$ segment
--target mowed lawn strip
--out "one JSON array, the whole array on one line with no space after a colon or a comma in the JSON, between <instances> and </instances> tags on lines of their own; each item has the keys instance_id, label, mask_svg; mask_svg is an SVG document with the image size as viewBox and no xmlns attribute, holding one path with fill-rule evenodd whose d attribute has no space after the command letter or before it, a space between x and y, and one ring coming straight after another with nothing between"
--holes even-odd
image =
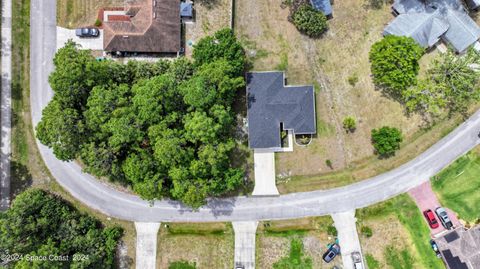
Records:
<instances>
[{"instance_id":1,"label":"mowed lawn strip","mask_svg":"<svg viewBox=\"0 0 480 269\"><path fill-rule=\"evenodd\" d=\"M364 208L357 211L357 218L361 220L368 219L372 220L386 218L390 215L394 215L400 222L408 232L411 242L413 242L413 248L409 250L415 252L410 254L402 253L403 250L385 249L384 252L388 263L394 263L401 262L404 264L409 264L413 262L410 259L411 256L415 260L413 263L424 268L444 268L442 261L436 257L435 253L431 249L429 242L430 238L430 230L425 222L421 213L411 198L404 194L370 207ZM391 253L397 251L404 257L401 259L391 259Z\"/></svg>"},{"instance_id":2,"label":"mowed lawn strip","mask_svg":"<svg viewBox=\"0 0 480 269\"><path fill-rule=\"evenodd\" d=\"M480 148L477 148L461 157L449 166L443 170L437 175L433 177L431 181L433 190L437 193L438 198L443 205L451 209L458 214L459 218L470 222L474 222L480 218L480 160Z\"/></svg>"}]
</instances>

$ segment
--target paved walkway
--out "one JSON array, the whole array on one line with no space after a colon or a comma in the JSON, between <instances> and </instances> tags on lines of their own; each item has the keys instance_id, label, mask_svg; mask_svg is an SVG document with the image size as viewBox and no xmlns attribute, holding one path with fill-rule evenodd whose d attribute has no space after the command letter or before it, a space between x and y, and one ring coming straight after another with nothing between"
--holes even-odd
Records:
<instances>
[{"instance_id":1,"label":"paved walkway","mask_svg":"<svg viewBox=\"0 0 480 269\"><path fill-rule=\"evenodd\" d=\"M276 185L275 166L275 157L273 152L263 151L265 152L254 150L254 166L255 184L254 189L252 195L258 196L263 195L263 196L274 195L279 195Z\"/></svg>"},{"instance_id":2,"label":"paved walkway","mask_svg":"<svg viewBox=\"0 0 480 269\"><path fill-rule=\"evenodd\" d=\"M11 77L12 79L11 70L11 38L12 0L2 0L1 3L2 12L1 37L1 90L0 103L1 113L0 122L1 126L0 145L0 211L6 210L9 206L10 202L10 167L11 145Z\"/></svg>"},{"instance_id":3,"label":"paved walkway","mask_svg":"<svg viewBox=\"0 0 480 269\"><path fill-rule=\"evenodd\" d=\"M235 268L243 266L242 268L247 269L255 269L255 252L256 230L259 222L253 221L249 221L247 222L232 222L233 227L235 235L235 249L234 260Z\"/></svg>"},{"instance_id":4,"label":"paved walkway","mask_svg":"<svg viewBox=\"0 0 480 269\"><path fill-rule=\"evenodd\" d=\"M82 49L99 50L103 50L103 30L100 29L100 34L98 37L90 38L81 38L77 37L75 33L75 29L70 29L59 27L57 26L56 37L57 35L56 42L56 48L57 50L63 47L68 40L72 39L75 43L80 44Z\"/></svg>"},{"instance_id":5,"label":"paved walkway","mask_svg":"<svg viewBox=\"0 0 480 269\"><path fill-rule=\"evenodd\" d=\"M339 243L341 250L341 255L343 264L343 268L348 269L355 269L353 265L352 254L353 252L357 252L361 254L361 247L357 231L356 226L355 210L345 212L332 214L332 217L334 221L334 224L337 230Z\"/></svg>"},{"instance_id":6,"label":"paved walkway","mask_svg":"<svg viewBox=\"0 0 480 269\"><path fill-rule=\"evenodd\" d=\"M145 223L135 222L136 234L137 234L136 241L136 269L156 269L157 242L157 237L158 231L160 227L160 223ZM182 251L181 249L177 251Z\"/></svg>"},{"instance_id":7,"label":"paved walkway","mask_svg":"<svg viewBox=\"0 0 480 269\"><path fill-rule=\"evenodd\" d=\"M434 212L436 208L440 207L441 205L431 187L430 181L428 181L412 189L408 192L412 199L416 202L417 206L422 213L422 216L425 210L430 209ZM424 219L431 231L431 236L435 238L435 235L439 234L446 230L442 225L439 220L435 213L434 213L436 218L439 223L439 227L435 229L430 228L426 219ZM460 227L461 225L455 213L449 209L445 208L452 222L455 227Z\"/></svg>"}]
</instances>

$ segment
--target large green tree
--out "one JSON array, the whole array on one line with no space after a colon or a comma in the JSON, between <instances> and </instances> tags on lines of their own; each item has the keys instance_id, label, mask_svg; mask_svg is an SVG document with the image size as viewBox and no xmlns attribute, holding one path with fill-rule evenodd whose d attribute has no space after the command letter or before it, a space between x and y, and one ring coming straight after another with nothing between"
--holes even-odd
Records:
<instances>
[{"instance_id":1,"label":"large green tree","mask_svg":"<svg viewBox=\"0 0 480 269\"><path fill-rule=\"evenodd\" d=\"M47 260L14 260L7 262L6 268L114 268L114 259L117 243L122 233L121 229L116 227L105 228L95 219L87 215L80 213L59 197L38 189L30 189L17 196L13 202L11 208L4 213L0 213L0 255L8 253L12 254L41 256L45 256ZM47 258L51 255L68 256L65 261L55 261ZM77 259L73 259L76 254Z\"/></svg>"},{"instance_id":2,"label":"large green tree","mask_svg":"<svg viewBox=\"0 0 480 269\"><path fill-rule=\"evenodd\" d=\"M235 36L232 29L226 28L217 32L212 36L208 36L201 39L198 43L194 45L193 57L195 61L195 66L200 66L204 64L213 62L219 59L223 59L229 62L233 69L236 75L241 75L244 70L246 62L246 58L244 50L242 46Z\"/></svg>"},{"instance_id":3,"label":"large green tree","mask_svg":"<svg viewBox=\"0 0 480 269\"><path fill-rule=\"evenodd\" d=\"M382 157L387 157L392 155L400 148L400 144L403 140L403 135L399 129L392 127L384 126L379 129L373 129L371 132L371 139L376 152L378 154Z\"/></svg>"},{"instance_id":4,"label":"large green tree","mask_svg":"<svg viewBox=\"0 0 480 269\"><path fill-rule=\"evenodd\" d=\"M419 70L419 65L418 61L424 53L424 49L417 44L411 37L406 37L389 35L377 42L372 46L369 54L369 58L371 63L371 71L373 76L373 80L376 85L383 88L389 94L395 97L401 97L403 91L416 84Z\"/></svg>"},{"instance_id":5,"label":"large green tree","mask_svg":"<svg viewBox=\"0 0 480 269\"><path fill-rule=\"evenodd\" d=\"M472 48L462 55L457 55L451 50L441 54L434 60L431 68L427 70L425 79L419 81L417 86L411 87L403 92L403 97L409 111L419 111L426 112L432 115L437 115L445 108L453 112L458 111L464 113L470 104L480 99L480 78L479 74L480 60L480 54Z\"/></svg>"}]
</instances>

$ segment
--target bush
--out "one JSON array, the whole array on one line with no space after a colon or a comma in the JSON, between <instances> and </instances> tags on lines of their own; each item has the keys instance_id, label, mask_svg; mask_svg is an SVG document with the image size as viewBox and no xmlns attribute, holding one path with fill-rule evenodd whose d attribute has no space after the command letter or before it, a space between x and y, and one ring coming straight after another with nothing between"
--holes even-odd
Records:
<instances>
[{"instance_id":1,"label":"bush","mask_svg":"<svg viewBox=\"0 0 480 269\"><path fill-rule=\"evenodd\" d=\"M331 169L333 169L333 165L331 160L329 159L328 158L325 162L326 165Z\"/></svg>"},{"instance_id":2,"label":"bush","mask_svg":"<svg viewBox=\"0 0 480 269\"><path fill-rule=\"evenodd\" d=\"M361 232L364 236L368 238L372 236L373 234L372 229L370 227L366 226L362 226L361 228Z\"/></svg>"},{"instance_id":3,"label":"bush","mask_svg":"<svg viewBox=\"0 0 480 269\"><path fill-rule=\"evenodd\" d=\"M392 127L385 126L379 129L373 129L371 134L372 142L377 154L381 156L386 157L393 155L400 147L400 144L403 140L402 134L400 130Z\"/></svg>"},{"instance_id":4,"label":"bush","mask_svg":"<svg viewBox=\"0 0 480 269\"><path fill-rule=\"evenodd\" d=\"M347 78L348 83L352 86L355 86L359 79L357 75L355 74L352 75Z\"/></svg>"},{"instance_id":5,"label":"bush","mask_svg":"<svg viewBox=\"0 0 480 269\"><path fill-rule=\"evenodd\" d=\"M344 118L343 123L343 128L348 131L353 132L356 128L356 121L354 117L350 116Z\"/></svg>"},{"instance_id":6,"label":"bush","mask_svg":"<svg viewBox=\"0 0 480 269\"><path fill-rule=\"evenodd\" d=\"M102 21L100 19L96 19L95 24L93 24L97 27L100 27L102 25Z\"/></svg>"},{"instance_id":7,"label":"bush","mask_svg":"<svg viewBox=\"0 0 480 269\"><path fill-rule=\"evenodd\" d=\"M337 230L335 226L331 225L327 226L327 234L333 236L337 236Z\"/></svg>"},{"instance_id":8,"label":"bush","mask_svg":"<svg viewBox=\"0 0 480 269\"><path fill-rule=\"evenodd\" d=\"M314 9L312 6L306 4L299 7L293 14L292 19L294 24L299 31L309 36L314 38L319 37L328 29L326 16L321 12Z\"/></svg>"},{"instance_id":9,"label":"bush","mask_svg":"<svg viewBox=\"0 0 480 269\"><path fill-rule=\"evenodd\" d=\"M424 53L424 49L417 44L411 37L404 37L389 35L384 38L373 45L368 56L371 62L371 71L373 76L373 80L376 85L387 90L388 93L395 97L401 96L403 91L417 83L417 77L419 70L419 66L418 61Z\"/></svg>"}]
</instances>

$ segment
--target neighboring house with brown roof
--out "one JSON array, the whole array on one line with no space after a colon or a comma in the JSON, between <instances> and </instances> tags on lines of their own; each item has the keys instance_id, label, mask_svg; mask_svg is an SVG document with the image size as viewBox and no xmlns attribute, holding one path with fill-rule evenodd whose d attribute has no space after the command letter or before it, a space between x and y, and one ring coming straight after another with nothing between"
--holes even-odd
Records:
<instances>
[{"instance_id":1,"label":"neighboring house with brown roof","mask_svg":"<svg viewBox=\"0 0 480 269\"><path fill-rule=\"evenodd\" d=\"M176 53L180 51L181 45L180 1L176 0L128 0L125 9L125 15L129 16L131 20L120 20L104 21L103 25L104 29L104 50L111 52L127 52L150 53Z\"/></svg>"}]
</instances>

